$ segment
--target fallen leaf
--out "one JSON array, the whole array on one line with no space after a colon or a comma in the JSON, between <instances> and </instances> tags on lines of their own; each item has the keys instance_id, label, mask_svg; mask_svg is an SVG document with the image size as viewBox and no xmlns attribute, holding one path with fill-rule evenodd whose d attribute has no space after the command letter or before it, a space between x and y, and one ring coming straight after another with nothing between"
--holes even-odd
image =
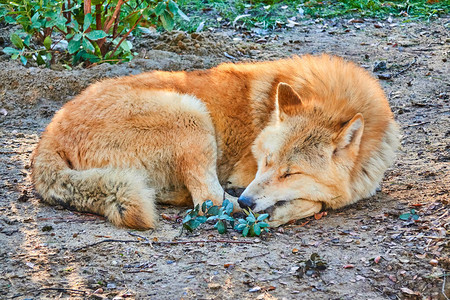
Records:
<instances>
[{"instance_id":1,"label":"fallen leaf","mask_svg":"<svg viewBox=\"0 0 450 300\"><path fill-rule=\"evenodd\" d=\"M311 221L309 220L307 221L306 221L297 226L296 225L296 229L298 227L303 227L309 223Z\"/></svg>"},{"instance_id":2,"label":"fallen leaf","mask_svg":"<svg viewBox=\"0 0 450 300\"><path fill-rule=\"evenodd\" d=\"M224 266L224 268L228 268L226 269L234 267L234 264L232 263L225 263Z\"/></svg>"},{"instance_id":3,"label":"fallen leaf","mask_svg":"<svg viewBox=\"0 0 450 300\"><path fill-rule=\"evenodd\" d=\"M406 287L402 287L404 288L401 288L401 291L406 294L412 295L416 295L419 296L420 294L419 292L415 292L410 289Z\"/></svg>"},{"instance_id":4,"label":"fallen leaf","mask_svg":"<svg viewBox=\"0 0 450 300\"><path fill-rule=\"evenodd\" d=\"M267 291L271 291L276 289L276 287L274 286L269 286L262 288L262 291L265 291L263 292Z\"/></svg>"},{"instance_id":5,"label":"fallen leaf","mask_svg":"<svg viewBox=\"0 0 450 300\"><path fill-rule=\"evenodd\" d=\"M432 259L429 261L430 265L435 266L437 266L439 262L437 261L439 260L433 259Z\"/></svg>"},{"instance_id":6,"label":"fallen leaf","mask_svg":"<svg viewBox=\"0 0 450 300\"><path fill-rule=\"evenodd\" d=\"M349 269L354 268L354 265L352 264L346 264L348 265L344 265L343 268L345 269Z\"/></svg>"},{"instance_id":7,"label":"fallen leaf","mask_svg":"<svg viewBox=\"0 0 450 300\"><path fill-rule=\"evenodd\" d=\"M324 212L319 212L321 213L316 213L315 212L314 217L316 220L320 220L324 215Z\"/></svg>"},{"instance_id":8,"label":"fallen leaf","mask_svg":"<svg viewBox=\"0 0 450 300\"><path fill-rule=\"evenodd\" d=\"M161 215L162 218L168 221L175 221L176 219L177 218L173 218L175 217L170 215L163 213Z\"/></svg>"},{"instance_id":9,"label":"fallen leaf","mask_svg":"<svg viewBox=\"0 0 450 300\"><path fill-rule=\"evenodd\" d=\"M377 264L380 262L381 258L381 256L378 256L374 258L374 262Z\"/></svg>"},{"instance_id":10,"label":"fallen leaf","mask_svg":"<svg viewBox=\"0 0 450 300\"><path fill-rule=\"evenodd\" d=\"M293 253L295 254L299 252L299 249L295 248L293 248L292 250L292 254Z\"/></svg>"}]
</instances>

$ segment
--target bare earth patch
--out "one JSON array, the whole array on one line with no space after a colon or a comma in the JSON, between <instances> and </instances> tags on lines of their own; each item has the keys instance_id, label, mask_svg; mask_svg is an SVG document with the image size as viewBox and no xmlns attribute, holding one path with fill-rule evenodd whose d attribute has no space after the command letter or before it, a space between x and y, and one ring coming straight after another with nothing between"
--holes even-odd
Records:
<instances>
[{"instance_id":1,"label":"bare earth patch","mask_svg":"<svg viewBox=\"0 0 450 300\"><path fill-rule=\"evenodd\" d=\"M167 299L443 299L450 298L450 207L449 203L450 115L450 54L449 17L427 23L401 23L395 20L391 23L366 20L362 23L349 21L309 21L288 31L272 32L222 32L194 35L175 33L145 37L136 42L141 55L130 63L116 66L103 65L71 71L23 67L0 56L0 298L111 298L115 297ZM155 69L170 70L187 70L211 67L225 61L276 59L296 54L331 52L354 61L372 71L380 77L404 136L396 164L386 173L381 192L348 208L332 211L318 220L309 218L271 231L259 238L242 238L236 232L221 236L215 231L202 229L191 235L184 234L172 243L160 243L174 240L182 226L172 217L160 218L160 225L155 231L133 232L115 227L100 217L58 209L39 202L33 191L29 178L29 157L37 142L40 134L56 110L91 83L105 77L134 74ZM328 264L325 270L301 274L300 264L316 252ZM160 207L160 212L172 216L181 215L186 208ZM419 217L417 221L399 219L400 214L408 213L412 208ZM179 243L179 241L198 241L194 243Z\"/></svg>"}]
</instances>

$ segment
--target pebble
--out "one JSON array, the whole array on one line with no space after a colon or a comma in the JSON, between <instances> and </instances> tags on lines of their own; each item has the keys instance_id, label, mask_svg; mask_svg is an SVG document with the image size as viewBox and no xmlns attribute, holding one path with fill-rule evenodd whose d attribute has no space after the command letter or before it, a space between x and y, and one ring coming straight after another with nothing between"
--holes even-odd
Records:
<instances>
[{"instance_id":1,"label":"pebble","mask_svg":"<svg viewBox=\"0 0 450 300\"><path fill-rule=\"evenodd\" d=\"M116 288L116 284L112 283L108 283L107 286L108 289L115 289Z\"/></svg>"}]
</instances>

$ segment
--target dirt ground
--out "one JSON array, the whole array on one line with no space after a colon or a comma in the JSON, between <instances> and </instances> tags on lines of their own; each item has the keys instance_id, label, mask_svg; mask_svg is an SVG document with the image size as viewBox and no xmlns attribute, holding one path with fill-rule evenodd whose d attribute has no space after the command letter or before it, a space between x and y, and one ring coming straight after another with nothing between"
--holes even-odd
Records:
<instances>
[{"instance_id":1,"label":"dirt ground","mask_svg":"<svg viewBox=\"0 0 450 300\"><path fill-rule=\"evenodd\" d=\"M403 23L399 20L310 20L288 30L280 29L274 32L233 30L207 32L193 35L178 32L150 35L135 40L140 56L130 63L119 65L101 65L86 69L79 68L69 71L57 66L51 69L24 67L7 59L6 54L0 57L0 299L106 298L176 299L448 299L450 295L450 210L449 206L450 160L450 68L450 18L442 18L431 22L415 22ZM375 196L339 211L328 211L328 215L318 220L311 218L271 230L259 238L243 238L234 232L221 236L207 226L193 234L177 237L181 226L174 217L160 218L160 226L154 231L134 232L114 227L101 217L59 209L39 202L33 191L29 177L30 154L54 112L85 87L101 78L139 73L156 69L167 70L188 70L211 67L225 61L269 60L299 54L322 52L338 54L363 66L379 76L403 132L402 146L396 163L386 174L381 191ZM312 253L318 253L328 266L322 271L309 270L302 276L301 262L309 259ZM160 212L172 216L182 215L186 208L160 207ZM399 219L400 214L408 213L412 208L419 217L417 221ZM0 40L0 48L8 46L4 35Z\"/></svg>"}]
</instances>

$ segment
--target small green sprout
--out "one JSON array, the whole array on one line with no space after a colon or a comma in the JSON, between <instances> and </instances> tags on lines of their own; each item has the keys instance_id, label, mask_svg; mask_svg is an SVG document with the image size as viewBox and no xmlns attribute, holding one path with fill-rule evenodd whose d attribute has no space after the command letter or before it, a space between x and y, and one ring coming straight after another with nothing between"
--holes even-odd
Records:
<instances>
[{"instance_id":1,"label":"small green sprout","mask_svg":"<svg viewBox=\"0 0 450 300\"><path fill-rule=\"evenodd\" d=\"M417 214L415 209L411 209L409 213L400 214L399 219L407 221L411 219L414 220L414 221L419 219L419 215Z\"/></svg>"},{"instance_id":2,"label":"small green sprout","mask_svg":"<svg viewBox=\"0 0 450 300\"><path fill-rule=\"evenodd\" d=\"M182 229L186 229L190 232L192 232L204 223L217 221L214 226L221 235L227 232L229 228L234 228L236 231L241 232L244 237L249 236L259 236L262 231L268 231L269 225L264 220L270 215L266 214L257 214L251 211L243 210L247 215L246 219L239 219L238 221L233 217L231 215L233 211L233 203L226 199L222 202L222 206L215 206L211 200L206 201L200 205L196 205L194 209L189 209L183 219L182 224L183 225ZM199 214L201 209L202 215Z\"/></svg>"},{"instance_id":3,"label":"small green sprout","mask_svg":"<svg viewBox=\"0 0 450 300\"><path fill-rule=\"evenodd\" d=\"M262 230L268 231L269 224L263 221L270 215L266 214L260 214L254 213L250 208L249 211L244 209L244 213L247 215L246 219L238 219L239 224L236 225L235 230L242 232L243 237L250 236L259 236Z\"/></svg>"}]
</instances>

